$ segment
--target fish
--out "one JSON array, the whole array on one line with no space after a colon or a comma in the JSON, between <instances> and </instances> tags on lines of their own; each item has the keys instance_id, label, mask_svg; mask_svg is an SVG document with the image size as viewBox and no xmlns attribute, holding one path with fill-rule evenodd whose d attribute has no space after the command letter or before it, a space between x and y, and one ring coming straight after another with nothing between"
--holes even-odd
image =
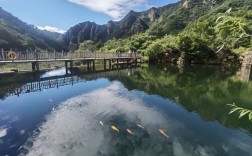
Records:
<instances>
[{"instance_id":1,"label":"fish","mask_svg":"<svg viewBox=\"0 0 252 156\"><path fill-rule=\"evenodd\" d=\"M52 111L55 111L55 108L53 106Z\"/></svg>"},{"instance_id":2,"label":"fish","mask_svg":"<svg viewBox=\"0 0 252 156\"><path fill-rule=\"evenodd\" d=\"M116 127L112 125L112 127L111 125L112 130L117 131L119 134L119 129Z\"/></svg>"},{"instance_id":3,"label":"fish","mask_svg":"<svg viewBox=\"0 0 252 156\"><path fill-rule=\"evenodd\" d=\"M159 132L166 137L169 138L169 136L161 129L159 129Z\"/></svg>"},{"instance_id":4,"label":"fish","mask_svg":"<svg viewBox=\"0 0 252 156\"><path fill-rule=\"evenodd\" d=\"M143 129L145 128L141 125L139 124L138 124L137 125L137 126Z\"/></svg>"},{"instance_id":5,"label":"fish","mask_svg":"<svg viewBox=\"0 0 252 156\"><path fill-rule=\"evenodd\" d=\"M134 135L134 134L130 129L126 129L128 133Z\"/></svg>"},{"instance_id":6,"label":"fish","mask_svg":"<svg viewBox=\"0 0 252 156\"><path fill-rule=\"evenodd\" d=\"M51 99L49 99L49 102L53 102L53 100Z\"/></svg>"},{"instance_id":7,"label":"fish","mask_svg":"<svg viewBox=\"0 0 252 156\"><path fill-rule=\"evenodd\" d=\"M99 121L99 122L103 127L104 125L102 121Z\"/></svg>"}]
</instances>

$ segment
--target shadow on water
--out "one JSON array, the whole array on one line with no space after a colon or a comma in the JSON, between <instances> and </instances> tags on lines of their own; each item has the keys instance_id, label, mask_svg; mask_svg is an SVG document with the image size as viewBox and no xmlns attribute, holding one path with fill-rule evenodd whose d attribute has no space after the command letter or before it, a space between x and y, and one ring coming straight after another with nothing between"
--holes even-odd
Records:
<instances>
[{"instance_id":1,"label":"shadow on water","mask_svg":"<svg viewBox=\"0 0 252 156\"><path fill-rule=\"evenodd\" d=\"M7 97L11 95L15 95L19 96L20 94L41 91L45 90L43 89L58 88L61 86L68 85L73 85L73 84L85 81L90 80L96 79L102 77L109 78L116 77L122 75L129 75L139 70L139 68L134 68L106 70L86 71L81 70L78 68L74 68L66 74L66 69L64 68L56 68L58 69L53 69L51 70L34 73L14 73L4 74L0 75L0 99L4 100Z\"/></svg>"}]
</instances>

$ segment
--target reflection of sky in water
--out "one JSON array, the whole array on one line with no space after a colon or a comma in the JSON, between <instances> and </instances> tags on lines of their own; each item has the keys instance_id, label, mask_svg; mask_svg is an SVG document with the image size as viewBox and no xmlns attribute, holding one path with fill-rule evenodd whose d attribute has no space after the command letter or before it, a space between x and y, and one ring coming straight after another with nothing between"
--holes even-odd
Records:
<instances>
[{"instance_id":1,"label":"reflection of sky in water","mask_svg":"<svg viewBox=\"0 0 252 156\"><path fill-rule=\"evenodd\" d=\"M215 122L207 122L200 119L196 114L190 113L174 104L172 101L155 96L150 96L138 91L129 92L118 82L114 82L108 87L92 91L76 97L71 98L64 102L46 118L46 120L33 135L21 151L29 151L29 155L34 156L38 155L53 156L75 155L100 156L105 155L132 156L157 156L155 155L164 156L170 155L179 156L192 156L196 155L207 156L242 155L244 156L251 155L252 151L251 147L252 143L252 139L245 134L236 130L229 129ZM173 143L169 143L167 139L158 132L159 127L163 129L173 138ZM120 133L113 132L110 128L111 125L116 125ZM130 128L136 135L130 135L126 132L126 128ZM143 125L146 129L137 128L136 123ZM100 119L104 124L103 128L99 123Z\"/></svg>"},{"instance_id":2,"label":"reflection of sky in water","mask_svg":"<svg viewBox=\"0 0 252 156\"><path fill-rule=\"evenodd\" d=\"M42 78L43 78L55 76L61 76L66 74L66 69L64 68L60 68L58 69L54 69L45 73L44 74L39 77ZM70 75L70 70L69 73Z\"/></svg>"}]
</instances>

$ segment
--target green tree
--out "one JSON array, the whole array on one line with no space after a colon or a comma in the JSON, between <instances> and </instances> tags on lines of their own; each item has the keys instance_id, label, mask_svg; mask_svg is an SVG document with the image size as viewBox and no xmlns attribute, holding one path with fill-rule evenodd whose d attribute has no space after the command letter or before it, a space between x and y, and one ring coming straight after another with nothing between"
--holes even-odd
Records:
<instances>
[{"instance_id":1,"label":"green tree","mask_svg":"<svg viewBox=\"0 0 252 156\"><path fill-rule=\"evenodd\" d=\"M98 49L97 48L94 42L90 40L87 40L85 41L81 44L80 45L78 51L79 52L94 52Z\"/></svg>"}]
</instances>

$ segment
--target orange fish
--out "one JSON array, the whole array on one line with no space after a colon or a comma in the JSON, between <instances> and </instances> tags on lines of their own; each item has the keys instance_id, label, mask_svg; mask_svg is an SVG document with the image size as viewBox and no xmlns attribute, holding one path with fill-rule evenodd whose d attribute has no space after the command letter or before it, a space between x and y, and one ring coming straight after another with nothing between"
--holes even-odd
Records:
<instances>
[{"instance_id":1,"label":"orange fish","mask_svg":"<svg viewBox=\"0 0 252 156\"><path fill-rule=\"evenodd\" d=\"M119 131L117 127L113 126L111 126L112 130L117 131L119 134Z\"/></svg>"},{"instance_id":2,"label":"orange fish","mask_svg":"<svg viewBox=\"0 0 252 156\"><path fill-rule=\"evenodd\" d=\"M159 132L163 135L168 138L169 136L161 129L159 129Z\"/></svg>"}]
</instances>

